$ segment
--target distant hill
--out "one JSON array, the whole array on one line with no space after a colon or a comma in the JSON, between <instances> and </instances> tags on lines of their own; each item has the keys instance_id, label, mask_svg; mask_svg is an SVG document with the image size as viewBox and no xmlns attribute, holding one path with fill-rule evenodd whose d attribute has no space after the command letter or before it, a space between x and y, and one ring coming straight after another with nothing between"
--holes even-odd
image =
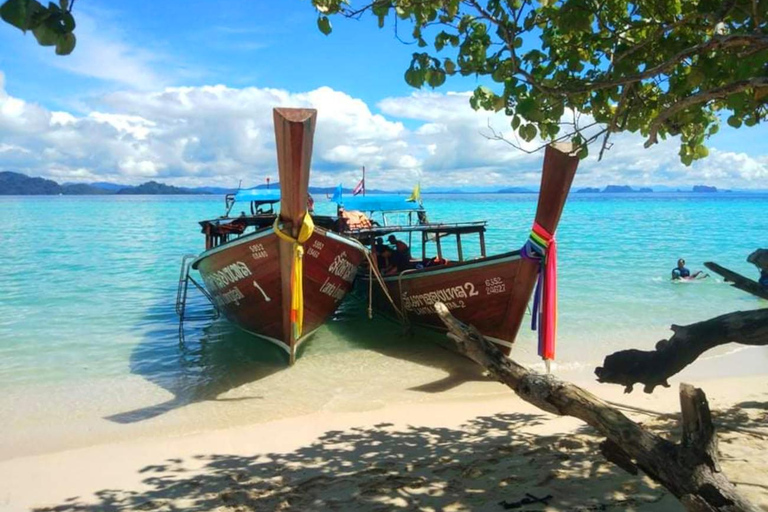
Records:
<instances>
[{"instance_id":1,"label":"distant hill","mask_svg":"<svg viewBox=\"0 0 768 512\"><path fill-rule=\"evenodd\" d=\"M603 193L630 193L636 191L632 187L625 185L607 185L603 191Z\"/></svg>"},{"instance_id":2,"label":"distant hill","mask_svg":"<svg viewBox=\"0 0 768 512\"><path fill-rule=\"evenodd\" d=\"M197 194L205 194L205 192L196 192L192 190L163 184L155 181L150 181L134 187L129 187L118 190L115 194L122 195L174 195Z\"/></svg>"},{"instance_id":3,"label":"distant hill","mask_svg":"<svg viewBox=\"0 0 768 512\"><path fill-rule=\"evenodd\" d=\"M59 184L54 181L37 177L30 177L20 173L6 171L0 173L0 195L57 195L63 193L62 188Z\"/></svg>"},{"instance_id":4,"label":"distant hill","mask_svg":"<svg viewBox=\"0 0 768 512\"><path fill-rule=\"evenodd\" d=\"M510 187L508 188L504 188L497 191L497 193L532 193L535 192L531 190L526 188L520 187Z\"/></svg>"},{"instance_id":5,"label":"distant hill","mask_svg":"<svg viewBox=\"0 0 768 512\"><path fill-rule=\"evenodd\" d=\"M93 182L88 185L93 187L112 192L116 192L121 189L130 187L129 185L123 184L118 184L106 182Z\"/></svg>"},{"instance_id":6,"label":"distant hill","mask_svg":"<svg viewBox=\"0 0 768 512\"><path fill-rule=\"evenodd\" d=\"M62 192L65 195L107 195L113 193L106 189L97 187L90 184L78 184L74 183L72 184L66 184L61 186Z\"/></svg>"},{"instance_id":7,"label":"distant hill","mask_svg":"<svg viewBox=\"0 0 768 512\"><path fill-rule=\"evenodd\" d=\"M195 193L211 194L216 195L221 195L232 194L238 191L236 190L238 189L230 188L203 186L199 187L189 188L189 190Z\"/></svg>"},{"instance_id":8,"label":"distant hill","mask_svg":"<svg viewBox=\"0 0 768 512\"><path fill-rule=\"evenodd\" d=\"M590 187L586 187L577 190L576 193L599 193L601 189L597 188Z\"/></svg>"},{"instance_id":9,"label":"distant hill","mask_svg":"<svg viewBox=\"0 0 768 512\"><path fill-rule=\"evenodd\" d=\"M150 194L155 195L159 194L170 195L208 193L203 191L196 191L167 185L153 181L134 187L122 185L115 185L103 182L90 184L78 183L69 183L61 185L54 181L38 177L32 177L16 172L5 171L0 173L0 195L89 195L128 194Z\"/></svg>"},{"instance_id":10,"label":"distant hill","mask_svg":"<svg viewBox=\"0 0 768 512\"><path fill-rule=\"evenodd\" d=\"M71 184L61 185L54 181L38 177L30 177L24 174L8 171L0 172L0 195L92 195L107 194L110 192L85 184Z\"/></svg>"},{"instance_id":11,"label":"distant hill","mask_svg":"<svg viewBox=\"0 0 768 512\"><path fill-rule=\"evenodd\" d=\"M692 189L692 192L699 193L715 193L719 191L716 187L712 186L699 185L695 185Z\"/></svg>"},{"instance_id":12,"label":"distant hill","mask_svg":"<svg viewBox=\"0 0 768 512\"><path fill-rule=\"evenodd\" d=\"M638 192L643 193L650 193L654 192L653 189L645 187L638 189Z\"/></svg>"}]
</instances>

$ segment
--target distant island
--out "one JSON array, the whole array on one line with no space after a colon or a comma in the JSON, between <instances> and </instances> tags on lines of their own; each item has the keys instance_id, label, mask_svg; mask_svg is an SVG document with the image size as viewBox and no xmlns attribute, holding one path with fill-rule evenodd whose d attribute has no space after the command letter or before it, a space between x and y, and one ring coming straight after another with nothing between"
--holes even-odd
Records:
<instances>
[{"instance_id":1,"label":"distant island","mask_svg":"<svg viewBox=\"0 0 768 512\"><path fill-rule=\"evenodd\" d=\"M607 185L602 191L598 188L592 187L588 187L582 188L576 191L576 193L650 193L654 192L653 189L646 187L635 189L630 186L624 185Z\"/></svg>"},{"instance_id":2,"label":"distant island","mask_svg":"<svg viewBox=\"0 0 768 512\"><path fill-rule=\"evenodd\" d=\"M698 193L717 193L718 189L717 188L713 186L699 185L695 185L692 190L693 192Z\"/></svg>"},{"instance_id":3,"label":"distant island","mask_svg":"<svg viewBox=\"0 0 768 512\"><path fill-rule=\"evenodd\" d=\"M497 193L533 193L535 192L531 190L526 188L520 187L508 187L510 188L506 188L498 190Z\"/></svg>"},{"instance_id":4,"label":"distant island","mask_svg":"<svg viewBox=\"0 0 768 512\"><path fill-rule=\"evenodd\" d=\"M623 185L607 185L603 191L605 193L646 193L653 192L653 190L649 188L642 188L635 190L631 186Z\"/></svg>"},{"instance_id":5,"label":"distant island","mask_svg":"<svg viewBox=\"0 0 768 512\"><path fill-rule=\"evenodd\" d=\"M202 192L168 185L152 181L133 187L128 187L117 190L115 193L119 195L174 195L197 194L205 194L208 192Z\"/></svg>"},{"instance_id":6,"label":"distant island","mask_svg":"<svg viewBox=\"0 0 768 512\"><path fill-rule=\"evenodd\" d=\"M52 180L38 177L32 177L16 172L5 171L0 173L0 195L106 195L115 194L119 195L138 194L165 195L192 194L205 194L209 192L193 189L175 187L152 181L136 186L115 185L107 183L94 183L90 184L78 183L72 183L60 184Z\"/></svg>"},{"instance_id":7,"label":"distant island","mask_svg":"<svg viewBox=\"0 0 768 512\"><path fill-rule=\"evenodd\" d=\"M0 173L0 195L176 195L201 194L221 196L238 192L238 188L204 186L188 188L169 185L155 181L149 181L136 186L104 182L80 183L59 183L49 179L38 177L31 177L21 173L6 171ZM517 186L501 188L495 191L491 185L482 187L454 188L436 187L432 189L423 190L421 194L471 194L486 193L509 194L527 194L536 193L537 189ZM653 193L654 189L646 187L634 188L628 185L609 185L602 189L595 187L583 187L574 192L579 194L610 193ZM309 192L319 198L332 196L339 186L322 187L310 186ZM366 194L394 194L407 195L411 193L410 189L389 190L367 189ZM705 185L696 185L691 188L694 193L732 192ZM279 183L257 185L249 189L259 190L279 188ZM352 194L352 188L342 188L342 192L346 197ZM662 193L675 191L663 185L658 187ZM679 189L675 192L687 192Z\"/></svg>"},{"instance_id":8,"label":"distant island","mask_svg":"<svg viewBox=\"0 0 768 512\"><path fill-rule=\"evenodd\" d=\"M116 184L107 182L79 183L66 183L60 184L52 180L38 177L32 177L16 172L5 171L0 173L0 195L172 195L205 194L222 195L236 193L238 188L206 187L183 188L165 184L155 181L149 181L136 186ZM336 190L338 186L326 187L316 187L310 186L308 191L312 194L331 196ZM365 192L372 194L385 193L411 194L411 190L386 191L375 189L370 189ZM279 183L259 184L251 188L259 190L279 188ZM342 193L346 195L352 195L352 188L343 188Z\"/></svg>"}]
</instances>

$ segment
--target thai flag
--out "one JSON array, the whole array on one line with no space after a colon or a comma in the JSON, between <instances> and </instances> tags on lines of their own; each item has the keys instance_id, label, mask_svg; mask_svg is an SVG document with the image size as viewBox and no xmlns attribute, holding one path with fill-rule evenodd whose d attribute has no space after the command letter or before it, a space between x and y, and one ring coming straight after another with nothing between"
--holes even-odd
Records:
<instances>
[{"instance_id":1,"label":"thai flag","mask_svg":"<svg viewBox=\"0 0 768 512\"><path fill-rule=\"evenodd\" d=\"M364 179L361 179L360 181L355 187L352 192L352 195L355 196L365 192L365 186Z\"/></svg>"}]
</instances>

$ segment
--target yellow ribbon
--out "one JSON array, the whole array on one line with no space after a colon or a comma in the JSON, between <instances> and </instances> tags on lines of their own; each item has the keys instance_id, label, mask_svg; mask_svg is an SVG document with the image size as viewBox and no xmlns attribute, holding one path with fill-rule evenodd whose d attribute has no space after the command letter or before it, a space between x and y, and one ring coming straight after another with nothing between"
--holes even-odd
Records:
<instances>
[{"instance_id":1,"label":"yellow ribbon","mask_svg":"<svg viewBox=\"0 0 768 512\"><path fill-rule=\"evenodd\" d=\"M279 226L279 217L276 218L273 227L275 233L280 239L293 243L293 258L291 274L291 304L290 319L295 339L299 339L303 332L304 307L303 300L303 253L304 255L303 243L309 239L313 233L315 226L311 217L309 214L305 214L299 233L298 238L294 238L282 231Z\"/></svg>"}]
</instances>

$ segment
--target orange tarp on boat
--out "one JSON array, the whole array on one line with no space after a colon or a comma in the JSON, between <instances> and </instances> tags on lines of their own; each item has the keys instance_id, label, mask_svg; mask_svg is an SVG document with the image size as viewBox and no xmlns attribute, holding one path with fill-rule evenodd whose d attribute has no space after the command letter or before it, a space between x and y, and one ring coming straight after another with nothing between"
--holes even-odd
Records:
<instances>
[{"instance_id":1,"label":"orange tarp on boat","mask_svg":"<svg viewBox=\"0 0 768 512\"><path fill-rule=\"evenodd\" d=\"M351 210L353 211L345 211L341 212L341 215L347 228L351 230L371 228L372 226L371 222L363 212Z\"/></svg>"}]
</instances>

